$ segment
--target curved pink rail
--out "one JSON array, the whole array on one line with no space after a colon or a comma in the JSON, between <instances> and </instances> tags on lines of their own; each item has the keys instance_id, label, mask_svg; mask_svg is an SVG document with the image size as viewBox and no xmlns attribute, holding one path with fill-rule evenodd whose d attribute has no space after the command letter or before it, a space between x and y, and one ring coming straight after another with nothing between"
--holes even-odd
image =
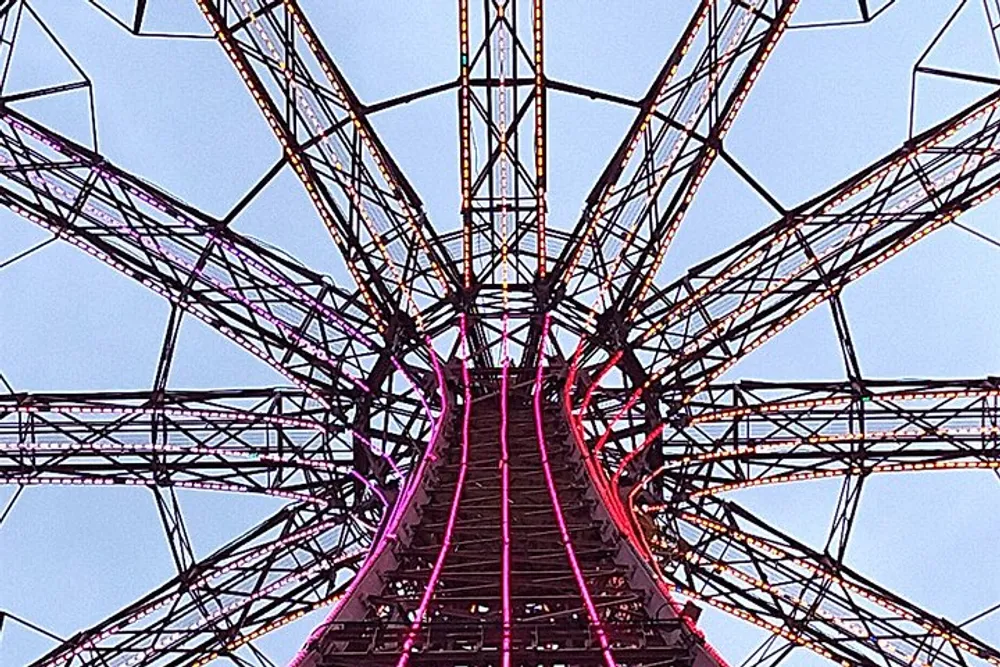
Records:
<instances>
[{"instance_id":1,"label":"curved pink rail","mask_svg":"<svg viewBox=\"0 0 1000 667\"><path fill-rule=\"evenodd\" d=\"M598 611L591 596L573 546L558 497L558 493L552 476L545 439L542 406L542 386L545 364L544 347L548 334L551 316L546 314L543 326L535 381L533 391L533 403L537 438L544 476L565 552L587 611L588 617L600 644L606 667L618 667L613 656L610 643Z\"/></svg>"}]
</instances>

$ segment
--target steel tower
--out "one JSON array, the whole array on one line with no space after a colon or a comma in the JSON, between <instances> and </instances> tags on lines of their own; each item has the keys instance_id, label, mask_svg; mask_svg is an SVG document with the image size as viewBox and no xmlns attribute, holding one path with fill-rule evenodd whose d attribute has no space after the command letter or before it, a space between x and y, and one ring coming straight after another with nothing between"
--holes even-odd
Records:
<instances>
[{"instance_id":1,"label":"steel tower","mask_svg":"<svg viewBox=\"0 0 1000 667\"><path fill-rule=\"evenodd\" d=\"M297 0L193 0L281 146L281 159L223 219L207 214L25 114L15 102L90 87L89 80L16 93L0 91L0 204L167 300L171 309L153 386L148 392L0 394L0 482L19 486L0 524L27 485L134 485L152 490L177 570L175 577L107 619L63 641L33 666L268 664L254 641L318 608L327 613L294 660L293 666L727 667L697 626L701 609L708 605L772 633L751 662L770 667L801 646L843 667L1000 667L1000 650L852 570L844 557L865 479L876 473L999 468L1000 384L996 379L876 380L862 375L839 294L849 285L1000 191L1000 91L991 93L790 211L754 180L727 151L726 136L799 7L799 0L699 0L644 96L633 99L556 80L546 73L544 0L457 0L457 76L444 84L371 105L360 101ZM547 203L548 97L554 91L631 107L634 119L571 226L555 225ZM461 206L453 230L430 223L421 199L372 127L372 114L439 93L455 96ZM726 162L776 210L773 223L673 280L665 280L660 266L705 177L716 162ZM354 283L343 284L234 229L231 223L286 168L299 179ZM723 373L801 317L829 304L848 371L843 382L721 382ZM268 389L175 390L168 383L180 323L194 317L279 372L289 384ZM843 482L826 546L817 550L775 528L723 494L737 489L833 477ZM204 559L195 557L175 492L181 489L267 494L288 501L280 511ZM42 20L28 1L2 1L4 86L22 23ZM143 36L147 2L138 0L130 21L99 8L136 36ZM861 0L859 22L868 23L893 2L875 11ZM998 6L986 0L990 30L1000 26Z\"/></svg>"}]
</instances>

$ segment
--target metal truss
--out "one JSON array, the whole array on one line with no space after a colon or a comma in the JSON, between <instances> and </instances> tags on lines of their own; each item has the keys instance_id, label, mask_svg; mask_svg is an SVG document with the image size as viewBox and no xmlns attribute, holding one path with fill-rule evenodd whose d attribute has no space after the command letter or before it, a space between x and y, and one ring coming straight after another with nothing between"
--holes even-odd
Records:
<instances>
[{"instance_id":1,"label":"metal truss","mask_svg":"<svg viewBox=\"0 0 1000 667\"><path fill-rule=\"evenodd\" d=\"M745 664L773 667L800 645L843 667L1000 667L1000 650L851 569L847 549L868 478L876 474L1000 469L1000 383L996 380L875 380L864 376L840 295L844 288L1000 191L1000 93L993 92L799 207L787 211L728 151L724 140L779 42L794 24L798 0L700 0L645 95L638 101L549 78L545 70L545 3L540 0L458 0L458 75L449 82L383 102L362 103L296 0L194 0L281 145L282 158L222 220L131 174L15 109L4 85L22 14L40 17L24 0L0 1L0 204L142 285L171 305L151 390L83 393L20 393L0 377L0 485L138 486L151 491L176 572L155 590L58 645L34 666L271 665L253 640L318 608L328 613L292 662L295 667L374 665L726 667L697 625L701 603L761 627L772 636ZM457 91L461 226L440 234L369 120L376 111L450 90ZM547 93L551 89L633 107L637 116L599 176L572 230L551 226L547 202ZM666 284L659 267L711 167L721 159L779 213L774 223ZM296 173L357 287L346 288L231 228L238 216L286 165ZM719 382L722 374L815 307L828 302L844 359L844 382ZM170 373L184 316L197 318L286 377L291 387L188 391L171 388ZM729 497L743 489L835 478L842 484L824 545L808 545L777 529ZM205 558L195 553L177 494L181 489L270 495L286 502L281 510ZM135 36L149 36L146 1L138 0L127 18L99 9ZM861 24L885 13L892 3L858 3ZM29 90L33 98L92 86L86 82ZM47 241L0 261L0 270L48 246ZM996 3L984 1L990 36L997 34ZM19 491L0 513L0 525L14 509Z\"/></svg>"},{"instance_id":2,"label":"metal truss","mask_svg":"<svg viewBox=\"0 0 1000 667\"><path fill-rule=\"evenodd\" d=\"M688 271L687 275L655 293L637 309L642 315L624 331L608 321L602 331L613 354L590 342L591 364L578 410L584 422L592 417L604 433L597 448L610 439L612 429L633 429L638 421L691 417L691 405L709 383L810 310L838 295L846 286L1000 191L997 150L1000 145L1000 95L994 93L927 131L834 188L790 212L760 232ZM588 357L586 351L575 359L574 374Z\"/></svg>"},{"instance_id":3,"label":"metal truss","mask_svg":"<svg viewBox=\"0 0 1000 667\"><path fill-rule=\"evenodd\" d=\"M564 248L552 276L565 296L601 311L624 312L632 320L649 288L679 226L708 170L720 154L725 155L723 140L747 98L766 61L785 32L800 0L773 2L766 0L718 2L706 0L699 2L696 11L644 97L630 129L587 198L585 210L573 233L574 242Z\"/></svg>"},{"instance_id":4,"label":"metal truss","mask_svg":"<svg viewBox=\"0 0 1000 667\"><path fill-rule=\"evenodd\" d=\"M10 109L3 110L0 131L0 198L5 206L136 281L202 321L265 362L329 410L329 417L358 432L359 459L368 457L374 439L382 440L388 455L413 462L419 440L411 440L415 419L429 429L433 419L430 401L439 404L438 391L422 389L416 382L436 382L432 363L417 361L418 366L408 370L380 339L356 294L346 293L329 280L233 232L224 225L117 168L97 154L35 124Z\"/></svg>"},{"instance_id":5,"label":"metal truss","mask_svg":"<svg viewBox=\"0 0 1000 667\"><path fill-rule=\"evenodd\" d=\"M228 392L168 393L156 398L150 393L65 395L17 394L0 397L0 483L25 485L62 484L164 486L210 490L268 494L297 501L326 503L324 488L348 475L380 495L379 484L363 478L354 467L353 435L329 420L327 411L305 394L278 390L245 390ZM386 483L403 472L386 474ZM232 405L239 402L248 404L248 410Z\"/></svg>"},{"instance_id":6,"label":"metal truss","mask_svg":"<svg viewBox=\"0 0 1000 667\"><path fill-rule=\"evenodd\" d=\"M354 462L352 442L321 405L302 392L283 390L237 390L214 392L168 392L158 397L145 393L63 394L16 394L0 398L0 484L112 485L269 494L294 503L204 560L187 562L181 554L173 553L180 570L177 577L95 627L77 635L36 663L46 665L176 664L177 659L193 663L215 654L227 655L260 634L328 602L357 569L389 504L387 486L361 476ZM187 538L179 510L157 495L159 511L170 514L170 547ZM180 550L190 557L190 545Z\"/></svg>"},{"instance_id":7,"label":"metal truss","mask_svg":"<svg viewBox=\"0 0 1000 667\"><path fill-rule=\"evenodd\" d=\"M356 96L325 49L296 1L198 0L198 5L280 142L285 157L303 183L315 207L337 245L380 332L391 328L405 340L416 335L415 327L423 328L421 310L438 302L456 288L457 274L427 221L421 201L376 136Z\"/></svg>"},{"instance_id":8,"label":"metal truss","mask_svg":"<svg viewBox=\"0 0 1000 667\"><path fill-rule=\"evenodd\" d=\"M545 278L547 270L546 203L545 103L547 86L544 69L544 2L515 0L473 2L461 0L458 7L460 28L459 37L460 84L458 94L462 213L463 285L485 314L512 310L500 301L511 291L520 303L520 317L526 316L531 287Z\"/></svg>"}]
</instances>

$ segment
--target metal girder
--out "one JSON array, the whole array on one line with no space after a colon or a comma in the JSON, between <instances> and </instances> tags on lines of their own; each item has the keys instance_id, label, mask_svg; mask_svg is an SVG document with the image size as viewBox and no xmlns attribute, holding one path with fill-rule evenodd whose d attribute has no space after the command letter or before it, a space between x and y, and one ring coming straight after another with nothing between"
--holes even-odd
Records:
<instances>
[{"instance_id":1,"label":"metal girder","mask_svg":"<svg viewBox=\"0 0 1000 667\"><path fill-rule=\"evenodd\" d=\"M567 297L599 312L605 310L623 311L629 320L637 314L636 306L645 296L679 226L710 166L719 154L723 140L773 50L785 32L800 0L784 0L771 6L768 0L702 0L645 96L630 129L587 198L582 216L574 229L573 242L563 248L552 275Z\"/></svg>"},{"instance_id":2,"label":"metal girder","mask_svg":"<svg viewBox=\"0 0 1000 667\"><path fill-rule=\"evenodd\" d=\"M197 560L194 549L177 494L174 487L153 486L151 489L167 542L178 574L182 573L193 567Z\"/></svg>"},{"instance_id":3,"label":"metal girder","mask_svg":"<svg viewBox=\"0 0 1000 667\"><path fill-rule=\"evenodd\" d=\"M413 456L412 443L429 431L439 378L426 358L405 369L397 358L410 350L387 350L371 324L371 318L355 294L346 293L327 279L245 238L145 182L120 170L98 155L38 125L9 109L2 109L0 120L0 203L154 291L251 352L329 409L329 418L355 430L372 431L367 438L383 440L397 456Z\"/></svg>"},{"instance_id":4,"label":"metal girder","mask_svg":"<svg viewBox=\"0 0 1000 667\"><path fill-rule=\"evenodd\" d=\"M692 503L673 502L646 510L653 527L645 535L661 576L673 584L677 591L702 601L842 665L888 666L934 665L961 667L980 661L1000 665L1000 652L951 622L933 614L777 530L731 501L708 496Z\"/></svg>"},{"instance_id":5,"label":"metal girder","mask_svg":"<svg viewBox=\"0 0 1000 667\"><path fill-rule=\"evenodd\" d=\"M593 341L589 350L599 361L587 369L578 358L571 373L573 380L581 379L585 388L579 411L582 425L593 420L598 437L605 441L613 436L612 430L631 429L647 421L647 432L662 420L691 418L697 398L710 382L813 308L839 293L843 288L1000 191L1000 93L994 93L929 130L831 190L802 205L762 231L692 269L682 278L641 303L627 341L614 352L605 352ZM615 373L615 366L630 360L641 372Z\"/></svg>"},{"instance_id":6,"label":"metal girder","mask_svg":"<svg viewBox=\"0 0 1000 667\"><path fill-rule=\"evenodd\" d=\"M459 53L458 116L461 228L446 237L447 242L461 247L461 297L458 306L466 315L471 356L476 367L490 369L498 362L498 357L516 358L537 332L537 292L545 289L548 258L546 180L546 99L548 86L544 71L544 3L539 0L458 0Z\"/></svg>"},{"instance_id":7,"label":"metal girder","mask_svg":"<svg viewBox=\"0 0 1000 667\"><path fill-rule=\"evenodd\" d=\"M486 312L510 309L499 302L501 290L517 289L516 299L523 301L537 280L544 279L547 271L546 224L546 131L543 3L539 0L459 0L460 87L458 92L463 266L463 283Z\"/></svg>"},{"instance_id":8,"label":"metal girder","mask_svg":"<svg viewBox=\"0 0 1000 667\"><path fill-rule=\"evenodd\" d=\"M295 0L195 0L281 144L284 155L304 185L318 213L331 234L380 331L409 340L423 327L421 310L443 304L459 283L453 265L427 220L422 203L371 127L363 108Z\"/></svg>"},{"instance_id":9,"label":"metal girder","mask_svg":"<svg viewBox=\"0 0 1000 667\"><path fill-rule=\"evenodd\" d=\"M301 392L276 389L268 390L168 393L156 397L153 393L101 394L17 394L0 396L0 484L39 485L118 485L179 488L265 494L303 502L328 503L326 488L337 486L347 476L367 486L370 493L383 494L377 483L367 480L354 466L354 432L326 421L320 405ZM381 462L383 482L394 483L406 472L387 456Z\"/></svg>"},{"instance_id":10,"label":"metal girder","mask_svg":"<svg viewBox=\"0 0 1000 667\"><path fill-rule=\"evenodd\" d=\"M35 662L31 667L113 667L127 665L200 665L231 654L254 638L335 600L362 563L376 531L367 521L372 504L361 499L351 500L349 483L327 489L333 498L343 494L341 503L317 506L309 502L287 506L240 537L96 626L77 634Z\"/></svg>"},{"instance_id":11,"label":"metal girder","mask_svg":"<svg viewBox=\"0 0 1000 667\"><path fill-rule=\"evenodd\" d=\"M327 408L302 391L277 388L240 390L10 394L0 397L0 449L3 453L3 478L25 484L107 484L154 485L284 494L280 487L287 485L293 499L303 500L301 492L314 496L327 480L347 473L357 462L357 439L369 437L332 418ZM378 463L364 468L385 483L393 483L412 466L413 456L393 458L392 445L401 445L399 440L373 437L372 458Z\"/></svg>"}]
</instances>

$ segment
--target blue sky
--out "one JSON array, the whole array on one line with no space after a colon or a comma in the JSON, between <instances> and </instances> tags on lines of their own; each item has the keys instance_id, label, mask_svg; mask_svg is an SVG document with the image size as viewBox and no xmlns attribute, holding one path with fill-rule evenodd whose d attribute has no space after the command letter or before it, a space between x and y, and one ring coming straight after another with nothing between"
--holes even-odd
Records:
<instances>
[{"instance_id":1,"label":"blue sky","mask_svg":"<svg viewBox=\"0 0 1000 667\"><path fill-rule=\"evenodd\" d=\"M94 79L101 151L114 162L214 214L223 214L278 157L278 146L219 47L210 41L132 39L81 0L34 0L33 5ZM874 24L853 28L793 31L781 42L728 138L729 151L787 207L802 202L905 140L911 65L955 5L954 1L901 0ZM65 636L93 624L169 577L173 569L150 494L140 489L27 489L0 532L0 607ZM56 244L0 272L0 371L20 391L149 388L168 310L163 301L65 244ZM998 250L956 228L946 228L849 288L843 298L865 374L874 377L976 377L1000 373ZM972 472L874 478L867 489L848 560L858 571L955 622L1000 601L1000 489L994 476ZM375 101L450 79L456 75L457 33L452 0L347 2L343 0L301 0L306 11L362 100ZM630 96L642 95L695 4L689 0L549 1L546 62L550 76ZM449 230L458 224L456 104L450 93L377 115L374 125L421 195L436 226ZM549 104L550 223L565 228L574 224L585 195L631 119L632 111L552 93ZM711 172L663 267L670 277L774 219L767 206L720 163ZM237 230L281 246L317 270L339 272L336 254L295 177L284 172L236 223ZM777 379L842 378L844 373L828 309L817 309L731 371L727 377ZM174 388L256 386L281 382L273 372L202 325L185 320L171 384ZM822 543L837 487L822 483L742 492L735 497L807 542ZM206 554L277 507L273 500L191 492L181 494L197 552ZM977 0L972 1L930 59L937 66L1000 75ZM925 76L918 85L918 120L926 126L987 92L988 88L939 82ZM701 620L712 641L736 665L761 638L756 631L712 612ZM85 98L74 95L58 102L21 107L61 132L78 135L85 129ZM205 31L192 0L150 0L149 28ZM63 66L39 40L15 54L14 87L45 79ZM50 648L50 642L14 626L0 636L0 665L20 665ZM5 211L0 213L0 261L46 237L42 232ZM288 659L316 619L306 618L261 642L278 664ZM851 0L804 0L799 22L852 16L857 9ZM1000 238L994 202L967 216L963 222ZM1000 645L999 613L969 628L984 639ZM786 665L818 664L819 660L799 650ZM104 4L125 14L132 1L116 0Z\"/></svg>"}]
</instances>

